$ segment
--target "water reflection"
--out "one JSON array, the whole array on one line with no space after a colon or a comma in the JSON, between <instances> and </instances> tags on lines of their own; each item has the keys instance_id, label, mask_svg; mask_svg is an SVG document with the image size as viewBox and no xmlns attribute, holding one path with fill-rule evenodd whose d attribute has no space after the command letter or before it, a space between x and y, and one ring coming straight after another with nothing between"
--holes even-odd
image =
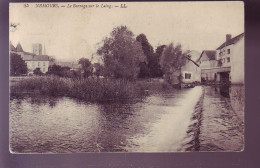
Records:
<instances>
[{"instance_id":1,"label":"water reflection","mask_svg":"<svg viewBox=\"0 0 260 168\"><path fill-rule=\"evenodd\" d=\"M200 150L205 151L239 151L243 150L244 144L244 98L244 86L218 87L214 88L215 92L212 92L212 87L210 86L203 87L205 91L202 109L202 123L200 130Z\"/></svg>"},{"instance_id":2,"label":"water reflection","mask_svg":"<svg viewBox=\"0 0 260 168\"><path fill-rule=\"evenodd\" d=\"M193 88L152 93L148 96L140 100L131 100L123 102L98 104L89 103L65 97L47 97L36 95L26 95L19 97L11 97L10 104L10 144L12 152L25 153L42 153L49 152L60 153L83 152L162 152L191 151L197 150L208 151L226 151L241 150L243 146L243 132L244 88L238 87L225 88L209 87L197 87Z\"/></svg>"}]
</instances>

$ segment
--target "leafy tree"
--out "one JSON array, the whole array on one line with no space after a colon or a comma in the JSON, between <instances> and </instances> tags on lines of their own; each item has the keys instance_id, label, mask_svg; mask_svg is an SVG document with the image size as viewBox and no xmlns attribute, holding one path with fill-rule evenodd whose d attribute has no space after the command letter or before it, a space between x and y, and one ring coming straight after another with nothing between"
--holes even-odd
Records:
<instances>
[{"instance_id":1,"label":"leafy tree","mask_svg":"<svg viewBox=\"0 0 260 168\"><path fill-rule=\"evenodd\" d=\"M104 72L104 68L103 65L102 65L99 63L94 63L93 66L94 70L93 74L97 76L97 77L102 76Z\"/></svg>"},{"instance_id":2,"label":"leafy tree","mask_svg":"<svg viewBox=\"0 0 260 168\"><path fill-rule=\"evenodd\" d=\"M156 51L158 50L158 54L157 51L155 54L152 45L148 42L147 37L143 34L141 34L137 36L136 40L141 43L144 54L146 56L147 60L148 63L146 65L145 63L141 64L140 77L161 77L162 75L162 71L159 64L160 56L161 55L160 50L163 50L163 46L159 46Z\"/></svg>"},{"instance_id":3,"label":"leafy tree","mask_svg":"<svg viewBox=\"0 0 260 168\"><path fill-rule=\"evenodd\" d=\"M161 77L163 76L163 72L160 65L160 59L164 49L165 49L166 45L161 45L157 47L156 50L155 54L154 55L155 59L154 57L154 61L152 65L153 66L151 74L152 72L153 76L154 77Z\"/></svg>"},{"instance_id":4,"label":"leafy tree","mask_svg":"<svg viewBox=\"0 0 260 168\"><path fill-rule=\"evenodd\" d=\"M52 75L62 76L62 72L61 74L62 70L62 67L58 65L55 64L50 66L49 65L48 72L45 74Z\"/></svg>"},{"instance_id":5,"label":"leafy tree","mask_svg":"<svg viewBox=\"0 0 260 168\"><path fill-rule=\"evenodd\" d=\"M165 49L166 45L161 45L157 47L156 49L156 53L160 58L162 54L164 49Z\"/></svg>"},{"instance_id":6,"label":"leafy tree","mask_svg":"<svg viewBox=\"0 0 260 168\"><path fill-rule=\"evenodd\" d=\"M83 71L83 76L87 78L88 77L92 75L92 70L91 61L90 63L89 59L85 58L81 58L79 61L80 66L81 64L81 68Z\"/></svg>"},{"instance_id":7,"label":"leafy tree","mask_svg":"<svg viewBox=\"0 0 260 168\"><path fill-rule=\"evenodd\" d=\"M143 34L141 34L136 37L136 41L140 42L143 51L145 56L146 56L147 63L142 63L141 66L140 73L139 77L145 78L143 77L149 77L154 74L151 74L152 68L152 63L154 58L153 54L154 54L153 48L149 42L148 43L147 37Z\"/></svg>"},{"instance_id":8,"label":"leafy tree","mask_svg":"<svg viewBox=\"0 0 260 168\"><path fill-rule=\"evenodd\" d=\"M48 71L46 74L50 75L54 75L62 77L71 77L73 76L71 72L70 71L70 67L64 66L66 67L63 67L59 65L53 64L55 65L49 66Z\"/></svg>"},{"instance_id":9,"label":"leafy tree","mask_svg":"<svg viewBox=\"0 0 260 168\"><path fill-rule=\"evenodd\" d=\"M161 67L166 79L171 83L172 77L175 75L181 75L177 72L180 72L181 68L184 64L187 59L186 60L185 55L186 54L182 53L181 45L178 45L175 47L172 42L171 44L170 44L166 47L162 53L161 60L160 58L160 63ZM178 77L180 81L180 76L178 76Z\"/></svg>"},{"instance_id":10,"label":"leafy tree","mask_svg":"<svg viewBox=\"0 0 260 168\"><path fill-rule=\"evenodd\" d=\"M36 68L35 70L34 68L33 74L36 75L40 76L44 74L43 73L40 69L41 68Z\"/></svg>"},{"instance_id":11,"label":"leafy tree","mask_svg":"<svg viewBox=\"0 0 260 168\"><path fill-rule=\"evenodd\" d=\"M146 62L142 62L138 65L140 66L140 71L138 75L139 78L145 78L150 77L150 71L148 65L147 66Z\"/></svg>"},{"instance_id":12,"label":"leafy tree","mask_svg":"<svg viewBox=\"0 0 260 168\"><path fill-rule=\"evenodd\" d=\"M140 43L135 40L134 35L126 26L122 26L112 29L114 30L110 33L110 37L105 38L103 41L103 46L102 46L98 49L97 54L101 56L104 63L104 70L105 76L108 76L118 78L134 79L138 76L140 69L139 65L140 63L145 61L145 57L141 46Z\"/></svg>"},{"instance_id":13,"label":"leafy tree","mask_svg":"<svg viewBox=\"0 0 260 168\"><path fill-rule=\"evenodd\" d=\"M17 76L27 74L28 70L27 65L20 55L19 55L15 53L11 53L10 56L11 56L10 59L10 75L13 76Z\"/></svg>"}]
</instances>

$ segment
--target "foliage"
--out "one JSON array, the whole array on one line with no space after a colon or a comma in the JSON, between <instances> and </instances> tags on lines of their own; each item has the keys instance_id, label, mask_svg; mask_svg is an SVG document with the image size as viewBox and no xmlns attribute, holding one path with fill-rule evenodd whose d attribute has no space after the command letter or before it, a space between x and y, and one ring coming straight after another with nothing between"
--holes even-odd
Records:
<instances>
[{"instance_id":1,"label":"foliage","mask_svg":"<svg viewBox=\"0 0 260 168\"><path fill-rule=\"evenodd\" d=\"M145 60L145 58L141 45L134 38L134 36L132 32L125 26L121 26L113 29L114 30L110 33L110 37L105 38L103 41L103 46L100 47L97 52L98 55L101 55L104 63L104 68L105 76L128 79L136 79L139 73L140 69L139 64Z\"/></svg>"},{"instance_id":2,"label":"foliage","mask_svg":"<svg viewBox=\"0 0 260 168\"><path fill-rule=\"evenodd\" d=\"M85 78L79 79L65 78L51 75L49 76L36 76L24 79L19 82L11 87L11 96L19 96L21 92L24 93L29 93L37 91L42 95L53 96L64 96L78 99L91 102L126 101L143 98L142 97L147 94L147 90L156 91L154 90L158 90L172 89L167 83L156 80L150 80L152 79L145 80L131 81L123 79L99 78Z\"/></svg>"},{"instance_id":3,"label":"foliage","mask_svg":"<svg viewBox=\"0 0 260 168\"><path fill-rule=\"evenodd\" d=\"M13 76L18 76L27 74L28 70L27 65L20 55L13 53L11 53L10 56L11 56L10 59L10 75Z\"/></svg>"},{"instance_id":4,"label":"foliage","mask_svg":"<svg viewBox=\"0 0 260 168\"><path fill-rule=\"evenodd\" d=\"M19 92L26 92L39 91L41 95L56 96L65 96L82 100L93 102L119 101L122 101L127 99L131 99L136 97L140 97L143 93L137 88L135 83L127 80L121 79L111 79L105 78L101 79L97 78L85 78L79 79L63 78L55 76L44 76L40 77L34 77L22 80L11 88L11 95L14 96L19 95Z\"/></svg>"},{"instance_id":5,"label":"foliage","mask_svg":"<svg viewBox=\"0 0 260 168\"><path fill-rule=\"evenodd\" d=\"M150 77L150 71L148 65L147 66L146 62L142 62L138 65L140 66L140 71L138 75L139 78L146 78Z\"/></svg>"},{"instance_id":6,"label":"foliage","mask_svg":"<svg viewBox=\"0 0 260 168\"><path fill-rule=\"evenodd\" d=\"M156 53L160 58L162 54L164 49L165 49L166 45L161 45L157 47L156 49Z\"/></svg>"},{"instance_id":7,"label":"foliage","mask_svg":"<svg viewBox=\"0 0 260 168\"><path fill-rule=\"evenodd\" d=\"M148 43L147 37L143 34L141 34L136 37L136 41L137 41L141 44L142 48L143 51L146 58L147 62L142 62L144 63L140 64L140 70L139 77L142 78L146 78L151 76L151 72L150 74L151 68L151 64L153 57L152 59L153 55L153 48L149 42Z\"/></svg>"},{"instance_id":8,"label":"foliage","mask_svg":"<svg viewBox=\"0 0 260 168\"><path fill-rule=\"evenodd\" d=\"M92 63L88 60L90 59L85 58L81 58L80 60L79 58L79 63L81 66L82 71L83 69L83 76L86 78L92 75L92 71L93 71L91 64Z\"/></svg>"},{"instance_id":9,"label":"foliage","mask_svg":"<svg viewBox=\"0 0 260 168\"><path fill-rule=\"evenodd\" d=\"M35 70L34 68L33 74L35 75L39 75L39 76L43 75L43 72L39 69L41 68L36 68Z\"/></svg>"},{"instance_id":10,"label":"foliage","mask_svg":"<svg viewBox=\"0 0 260 168\"><path fill-rule=\"evenodd\" d=\"M94 63L93 66L93 70L94 68L93 73L94 75L98 77L101 76L103 76L104 72L104 66L99 63Z\"/></svg>"},{"instance_id":11,"label":"foliage","mask_svg":"<svg viewBox=\"0 0 260 168\"><path fill-rule=\"evenodd\" d=\"M74 76L73 72L70 71L70 67L63 67L59 65L53 64L55 65L49 66L48 71L46 74L49 75L54 75L62 77L74 77Z\"/></svg>"},{"instance_id":12,"label":"foliage","mask_svg":"<svg viewBox=\"0 0 260 168\"><path fill-rule=\"evenodd\" d=\"M173 73L178 71L182 69L181 68L185 63L186 60L185 55L182 51L181 45L174 46L173 43L171 43L163 50L162 55L160 60L160 64L162 68L162 70L165 75L166 79L169 79L170 77Z\"/></svg>"},{"instance_id":13,"label":"foliage","mask_svg":"<svg viewBox=\"0 0 260 168\"><path fill-rule=\"evenodd\" d=\"M154 51L152 45L148 42L147 37L143 34L141 34L137 36L136 40L141 43L144 54L145 55L147 60L147 64L141 64L141 68L140 72L139 77L143 78L146 77L160 77L162 76L162 72L159 64L160 56L160 54L154 53Z\"/></svg>"}]
</instances>

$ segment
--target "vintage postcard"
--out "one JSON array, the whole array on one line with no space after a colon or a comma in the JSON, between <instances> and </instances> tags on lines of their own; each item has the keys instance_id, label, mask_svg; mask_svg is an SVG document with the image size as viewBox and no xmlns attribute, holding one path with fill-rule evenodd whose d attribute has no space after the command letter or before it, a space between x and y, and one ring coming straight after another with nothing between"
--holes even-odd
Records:
<instances>
[{"instance_id":1,"label":"vintage postcard","mask_svg":"<svg viewBox=\"0 0 260 168\"><path fill-rule=\"evenodd\" d=\"M244 103L245 91L244 64L245 60L244 47L245 32L244 27L244 3L239 1L227 2L80 2L58 3L9 3L10 61L9 145L11 153L60 153L125 152L191 152L195 151L212 152L239 152L244 150Z\"/></svg>"}]
</instances>

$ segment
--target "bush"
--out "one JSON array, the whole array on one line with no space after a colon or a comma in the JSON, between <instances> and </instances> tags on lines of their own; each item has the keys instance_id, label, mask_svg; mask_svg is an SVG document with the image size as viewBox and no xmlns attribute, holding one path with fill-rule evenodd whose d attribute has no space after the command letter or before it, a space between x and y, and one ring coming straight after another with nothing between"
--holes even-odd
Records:
<instances>
[{"instance_id":1,"label":"bush","mask_svg":"<svg viewBox=\"0 0 260 168\"><path fill-rule=\"evenodd\" d=\"M22 92L22 93L27 92L33 92L37 91L41 94L53 96L65 96L93 102L116 101L120 101L134 98L142 96L142 92L136 87L136 83L121 79L120 80L103 78L105 79L93 78L79 79L63 78L55 76L43 76L39 77L34 77L27 79L22 80L11 88L11 95L13 96L17 95Z\"/></svg>"}]
</instances>

